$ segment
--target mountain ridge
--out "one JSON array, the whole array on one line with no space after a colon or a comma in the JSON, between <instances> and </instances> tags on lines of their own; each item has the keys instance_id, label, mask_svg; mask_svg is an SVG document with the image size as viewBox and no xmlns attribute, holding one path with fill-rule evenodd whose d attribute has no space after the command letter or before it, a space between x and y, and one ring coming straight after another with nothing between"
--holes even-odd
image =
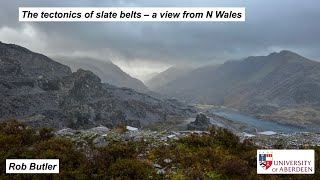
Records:
<instances>
[{"instance_id":1,"label":"mountain ridge","mask_svg":"<svg viewBox=\"0 0 320 180\"><path fill-rule=\"evenodd\" d=\"M167 86L162 87L158 92L186 100L191 102L217 105L236 108L251 114L257 115L261 117L273 119L284 119L291 120L283 115L289 112L288 110L298 111L304 108L310 108L310 112L318 112L320 105L320 63L315 61L310 60L290 51L285 50L278 53L272 53L266 56L252 56L240 61L229 61L217 67L211 68L206 67L200 68L178 79L167 84ZM320 118L312 117L307 120L320 123Z\"/></svg>"}]
</instances>

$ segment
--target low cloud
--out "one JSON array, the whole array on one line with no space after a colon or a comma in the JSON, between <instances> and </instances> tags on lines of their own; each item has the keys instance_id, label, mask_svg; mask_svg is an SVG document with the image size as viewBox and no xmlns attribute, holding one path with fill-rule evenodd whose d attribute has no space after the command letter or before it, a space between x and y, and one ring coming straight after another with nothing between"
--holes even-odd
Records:
<instances>
[{"instance_id":1,"label":"low cloud","mask_svg":"<svg viewBox=\"0 0 320 180\"><path fill-rule=\"evenodd\" d=\"M229 59L238 59L251 55L264 55L276 50L288 49L294 51L314 60L320 60L320 35L320 23L316 23L320 17L320 1L315 0L303 1L293 1L287 0L279 1L273 0L261 2L253 1L194 1L182 2L177 0L151 1L144 0L98 1L83 0L79 1L49 1L31 0L25 1L14 0L0 2L0 40L9 43L15 43L50 56L64 56L81 55L88 56L103 60L112 60L130 74L136 76L140 76L156 71L160 71L172 65L184 65L188 64L194 66L211 63L221 63ZM131 23L125 22L65 23L61 22L55 23L26 23L18 22L18 8L24 6L155 6L246 6L246 22L213 23L187 22L183 23L161 22L156 23L148 22L135 22Z\"/></svg>"}]
</instances>

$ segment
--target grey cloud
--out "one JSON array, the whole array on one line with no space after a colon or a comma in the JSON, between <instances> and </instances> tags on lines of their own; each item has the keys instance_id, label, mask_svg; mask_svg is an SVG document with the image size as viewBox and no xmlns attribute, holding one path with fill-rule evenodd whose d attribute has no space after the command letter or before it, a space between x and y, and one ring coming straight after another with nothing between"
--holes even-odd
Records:
<instances>
[{"instance_id":1,"label":"grey cloud","mask_svg":"<svg viewBox=\"0 0 320 180\"><path fill-rule=\"evenodd\" d=\"M320 60L320 35L320 24L318 20L320 16L320 2L316 0L302 1L292 1L288 0L278 1L225 1L181 1L149 1L145 0L121 1L90 1L86 0L74 1L42 1L38 0L18 1L8 1L0 2L0 27L8 26L20 29L22 23L17 22L17 7L22 6L242 6L246 7L246 22L224 23L150 23L145 22L137 23L54 23L31 23L32 27L45 34L50 39L46 44L45 52L61 54L72 54L72 52L88 52L95 53L102 58L110 59L109 54L117 55L125 61L144 59L151 62L157 61L169 64L175 64L217 62L221 62L228 59L235 59L259 53L268 53L275 49L287 49L296 51L308 57Z\"/></svg>"}]
</instances>

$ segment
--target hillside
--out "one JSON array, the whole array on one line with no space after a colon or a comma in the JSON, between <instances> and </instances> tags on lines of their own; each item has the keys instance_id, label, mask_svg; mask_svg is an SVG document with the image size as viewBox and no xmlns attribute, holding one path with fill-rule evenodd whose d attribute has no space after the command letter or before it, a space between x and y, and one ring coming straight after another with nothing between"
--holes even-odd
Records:
<instances>
[{"instance_id":1,"label":"hillside","mask_svg":"<svg viewBox=\"0 0 320 180\"><path fill-rule=\"evenodd\" d=\"M77 57L78 58L64 57L56 57L54 59L61 63L62 63L71 67L72 71L74 72L80 69L88 70L92 72L101 78L102 83L107 83L120 87L126 87L131 88L137 91L145 93L149 91L147 87L139 80L130 76L130 75L121 70L118 66L109 61L103 61L91 58Z\"/></svg>"},{"instance_id":2,"label":"hillside","mask_svg":"<svg viewBox=\"0 0 320 180\"><path fill-rule=\"evenodd\" d=\"M22 47L15 45L0 43L0 51L2 54L0 62L0 121L14 118L36 127L50 127L59 129L67 127L78 128L84 129L101 125L111 128L121 124L125 124L137 127L142 127L156 122L168 120L173 117L178 117L189 116L194 113L193 107L188 106L177 101L155 98L128 88L120 88L107 84L101 83L101 79L92 72L80 69L72 73L69 67L56 62L43 55L32 52Z\"/></svg>"},{"instance_id":3,"label":"hillside","mask_svg":"<svg viewBox=\"0 0 320 180\"><path fill-rule=\"evenodd\" d=\"M180 77L181 77L190 71L192 71L191 70L187 68L183 68L171 67L164 71L154 76L146 82L146 84L151 90L155 90L155 91L168 83L177 79Z\"/></svg>"},{"instance_id":4,"label":"hillside","mask_svg":"<svg viewBox=\"0 0 320 180\"><path fill-rule=\"evenodd\" d=\"M264 118L281 120L284 123L291 123L287 121L302 121L297 124L303 125L304 121L320 123L319 115L320 99L320 63L305 58L295 53L288 51L282 51L278 53L272 53L267 56L257 56L249 57L241 61L230 61L223 64L218 67L208 67L200 68L184 76L169 83L160 89L160 92L184 99L189 101L219 105L241 109L241 110ZM301 111L309 116L297 117L293 114L301 114ZM313 112L309 115L307 112Z\"/></svg>"}]
</instances>

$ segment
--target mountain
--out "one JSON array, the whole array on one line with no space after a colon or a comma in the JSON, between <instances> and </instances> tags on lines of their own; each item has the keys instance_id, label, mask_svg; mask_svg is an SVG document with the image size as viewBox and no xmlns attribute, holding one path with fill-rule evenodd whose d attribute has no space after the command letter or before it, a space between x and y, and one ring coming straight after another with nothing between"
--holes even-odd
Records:
<instances>
[{"instance_id":1,"label":"mountain","mask_svg":"<svg viewBox=\"0 0 320 180\"><path fill-rule=\"evenodd\" d=\"M144 84L148 85L146 83L151 79L156 76L160 74L162 72L158 73L160 72L154 72L146 74L144 78L143 79Z\"/></svg>"},{"instance_id":2,"label":"mountain","mask_svg":"<svg viewBox=\"0 0 320 180\"><path fill-rule=\"evenodd\" d=\"M66 127L85 129L102 125L112 128L120 124L125 124L137 127L141 127L149 125L156 122L169 120L174 117L180 117L189 116L195 112L193 107L183 104L175 100L158 99L142 93L137 92L129 88L119 88L115 86L103 83L99 77L90 71L80 69L72 73L69 67L56 62L46 56L32 52L20 46L9 44L0 43L0 121L4 121L12 118L25 122L31 126L42 127L50 127L60 129Z\"/></svg>"},{"instance_id":3,"label":"mountain","mask_svg":"<svg viewBox=\"0 0 320 180\"><path fill-rule=\"evenodd\" d=\"M145 93L149 91L147 87L139 80L130 76L130 75L121 70L118 66L109 61L102 61L95 59L91 58L77 57L79 58L69 57L56 57L54 59L61 63L68 65L72 70L74 72L80 69L88 70L92 72L100 77L103 83L107 83L120 87L126 87L131 88L139 92L145 92Z\"/></svg>"},{"instance_id":4,"label":"mountain","mask_svg":"<svg viewBox=\"0 0 320 180\"><path fill-rule=\"evenodd\" d=\"M190 71L192 71L188 68L183 68L171 67L162 72L157 74L150 79L146 81L146 85L152 90L156 90L170 82L175 80L184 75Z\"/></svg>"},{"instance_id":5,"label":"mountain","mask_svg":"<svg viewBox=\"0 0 320 180\"><path fill-rule=\"evenodd\" d=\"M176 78L175 78L171 81L166 82L166 83L154 90L155 91L162 94L174 96L174 97L193 102L201 102L202 99L207 99L205 94L202 95L200 91L205 90L204 86L207 86L206 82L210 82L210 78L212 73L214 73L214 72L218 66L216 65L210 65L212 66L201 67L191 71L187 72ZM199 88L199 87L203 87L204 88ZM203 102L206 103L210 103L208 102Z\"/></svg>"},{"instance_id":6,"label":"mountain","mask_svg":"<svg viewBox=\"0 0 320 180\"><path fill-rule=\"evenodd\" d=\"M267 56L252 56L240 61L229 61L219 66L199 68L169 83L157 91L194 102L199 102L236 108L261 117L281 120L285 123L292 121L301 121L302 125L304 121L320 123L319 115L320 111L320 63L305 58L295 53L288 51L282 51L278 53L272 53Z\"/></svg>"},{"instance_id":7,"label":"mountain","mask_svg":"<svg viewBox=\"0 0 320 180\"><path fill-rule=\"evenodd\" d=\"M23 73L30 78L35 79L47 78L51 79L53 78L66 76L71 74L71 71L69 67L61 64L57 62L53 61L49 58L41 54L35 53L23 47L17 45L11 44L5 44L0 41L0 57L2 61L2 69L5 64L8 65L9 61L12 63L17 63L15 67L19 66L20 69L15 71L15 73ZM11 72L10 69L3 69L2 75L10 75Z\"/></svg>"}]
</instances>

